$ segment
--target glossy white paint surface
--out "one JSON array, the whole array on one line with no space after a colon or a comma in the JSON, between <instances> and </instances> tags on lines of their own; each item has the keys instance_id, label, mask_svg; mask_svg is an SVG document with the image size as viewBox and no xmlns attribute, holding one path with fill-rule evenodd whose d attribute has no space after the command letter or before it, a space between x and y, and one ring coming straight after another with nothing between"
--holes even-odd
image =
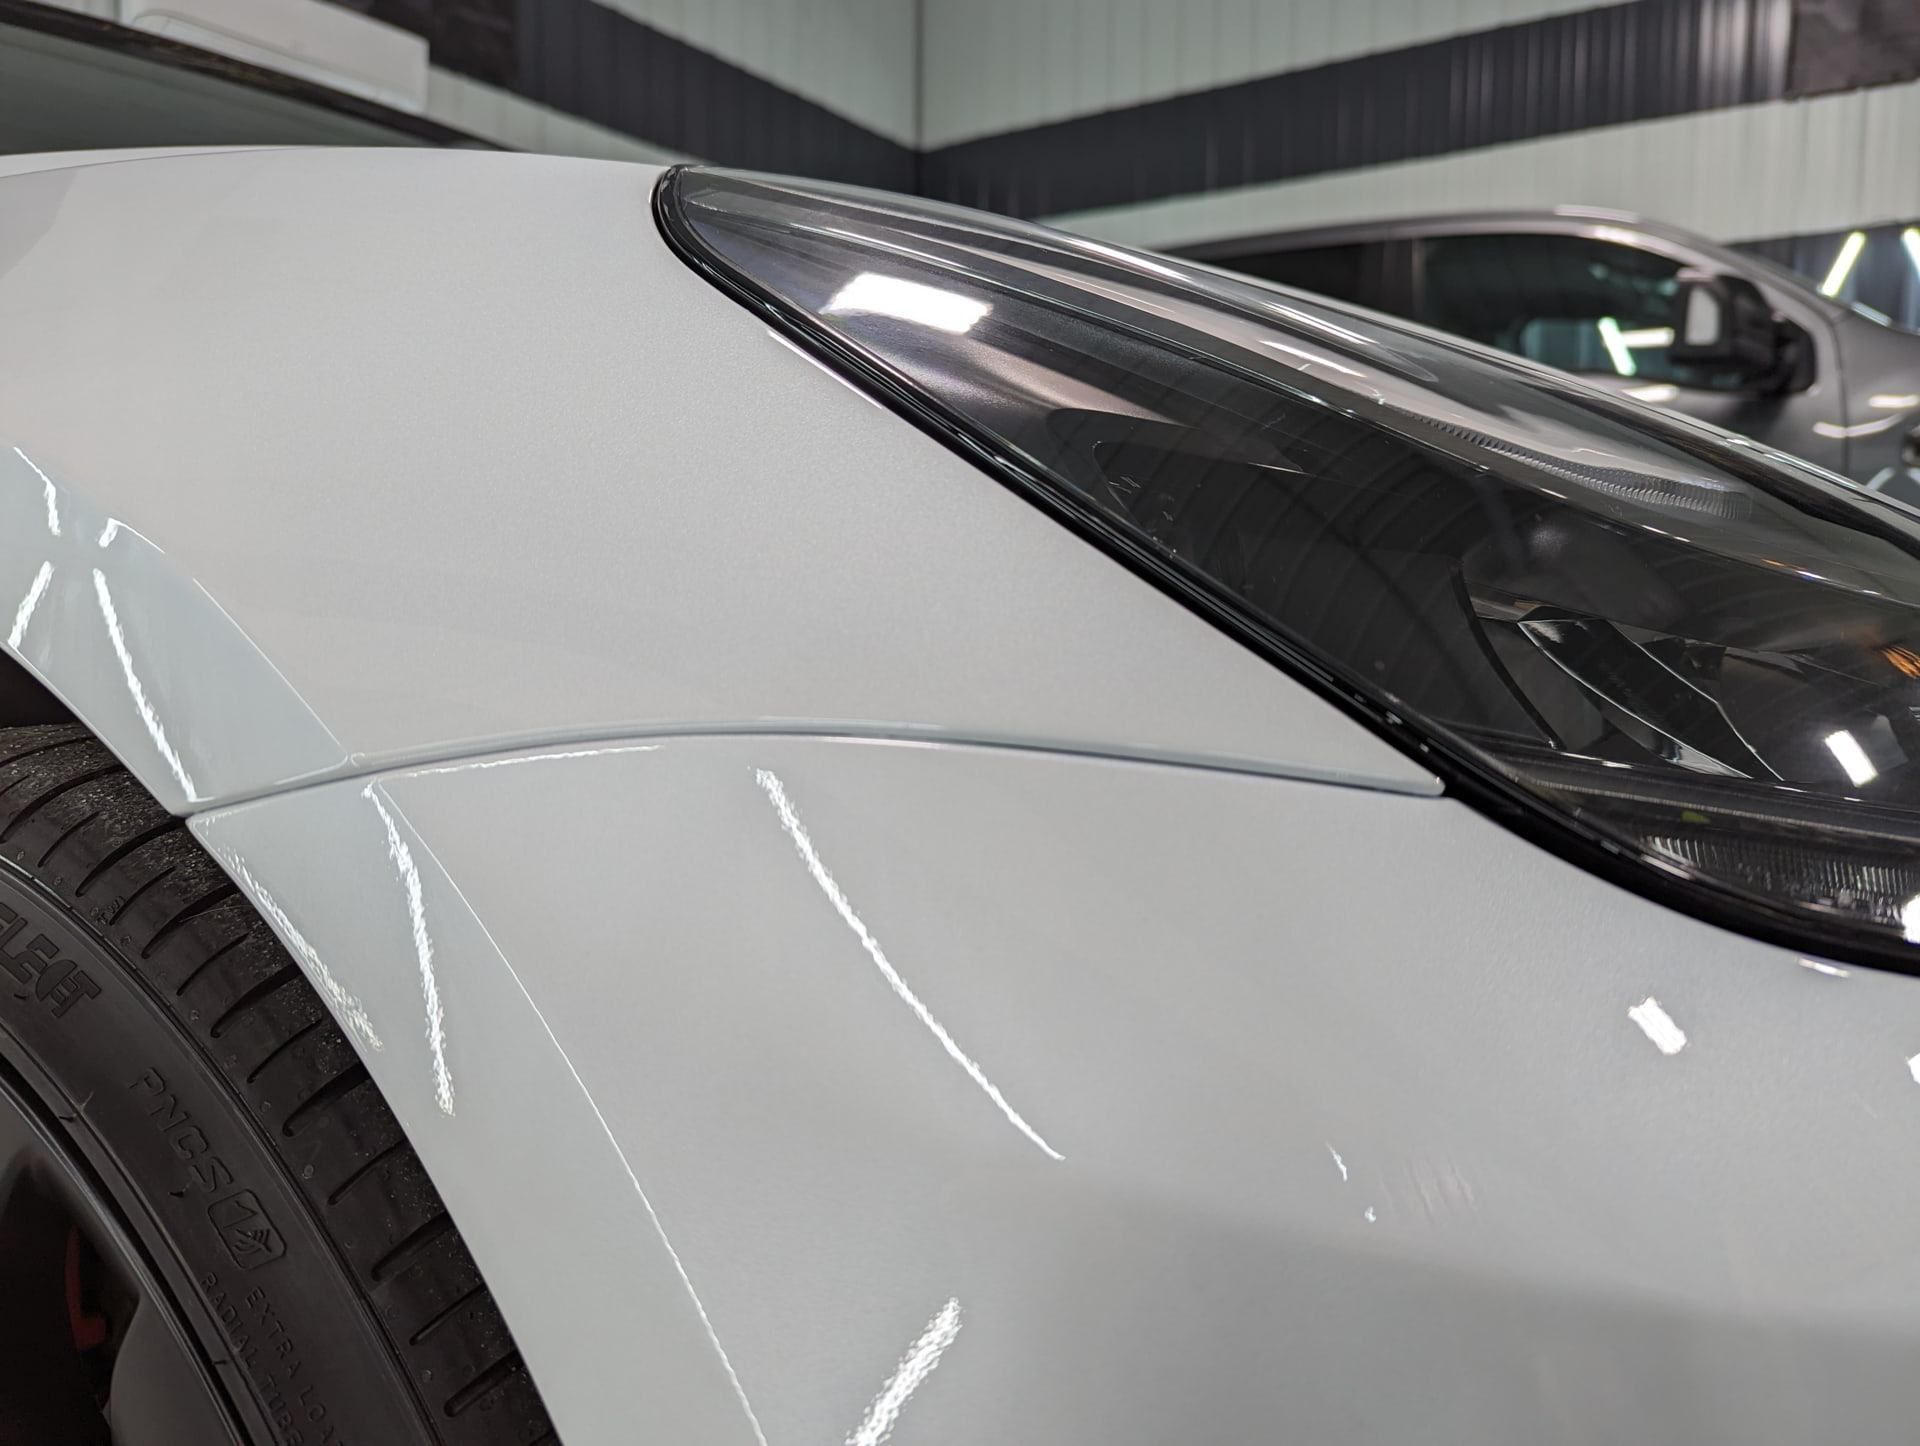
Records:
<instances>
[{"instance_id":1,"label":"glossy white paint surface","mask_svg":"<svg viewBox=\"0 0 1920 1446\"><path fill-rule=\"evenodd\" d=\"M54 686L226 863L352 1034L475 1250L571 1446L657 1437L694 1446L1309 1441L1320 1445L1905 1442L1920 1411L1920 982L1808 960L1669 914L1527 846L1434 790L1432 777L780 343L664 252L647 215L648 170L532 158L247 152L25 171L0 182L0 620L12 651Z\"/></svg>"},{"instance_id":2,"label":"glossy white paint surface","mask_svg":"<svg viewBox=\"0 0 1920 1446\"><path fill-rule=\"evenodd\" d=\"M571 1443L623 1442L656 1411L689 1413L662 1439L785 1443L1042 1441L1067 1446L1282 1439L1322 1443L1905 1442L1920 1411L1920 1220L1908 1203L1920 1187L1920 982L1803 959L1668 913L1535 850L1453 802L1209 771L990 749L775 737L677 739L495 758L319 787L195 819L196 829L254 889L297 900L292 919L383 1040L368 1059L471 1239ZM431 939L440 1023L423 987L421 938Z\"/></svg>"},{"instance_id":3,"label":"glossy white paint surface","mask_svg":"<svg viewBox=\"0 0 1920 1446\"><path fill-rule=\"evenodd\" d=\"M796 353L666 251L649 214L652 168L546 157L312 150L193 154L31 172L0 179L0 459L1 504L28 518L50 484L66 505L151 538L138 582L108 575L147 703L181 766L158 750L101 619L81 620L21 655L86 717L99 690L126 692L98 728L173 808L260 794L314 777L529 742L663 731L799 730L940 737L1161 757L1431 792L1434 779L952 455ZM0 614L22 608L47 552L41 528L0 530Z\"/></svg>"}]
</instances>

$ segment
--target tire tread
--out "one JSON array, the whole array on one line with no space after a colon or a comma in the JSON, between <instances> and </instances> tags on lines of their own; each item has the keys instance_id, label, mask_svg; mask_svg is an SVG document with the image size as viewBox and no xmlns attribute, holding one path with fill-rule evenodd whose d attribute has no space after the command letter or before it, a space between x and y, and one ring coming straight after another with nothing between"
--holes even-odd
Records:
<instances>
[{"instance_id":1,"label":"tire tread","mask_svg":"<svg viewBox=\"0 0 1920 1446\"><path fill-rule=\"evenodd\" d=\"M448 1446L527 1446L556 1439L544 1406L470 1253L363 1063L296 963L218 865L93 736L75 724L0 728L0 853L64 900L75 915L99 934L222 1075L298 1185L359 1293L369 1328L380 1333L427 1406Z\"/></svg>"}]
</instances>

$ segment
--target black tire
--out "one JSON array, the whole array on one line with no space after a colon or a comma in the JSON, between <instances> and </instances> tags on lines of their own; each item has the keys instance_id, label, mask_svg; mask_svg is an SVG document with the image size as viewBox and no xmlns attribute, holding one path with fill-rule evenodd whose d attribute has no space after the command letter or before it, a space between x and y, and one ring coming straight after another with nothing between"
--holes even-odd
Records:
<instances>
[{"instance_id":1,"label":"black tire","mask_svg":"<svg viewBox=\"0 0 1920 1446\"><path fill-rule=\"evenodd\" d=\"M259 1441L292 1446L530 1446L555 1439L544 1407L478 1269L423 1168L354 1051L286 950L209 856L83 728L57 725L0 729L0 1062L60 1123L164 1281L235 1414Z\"/></svg>"}]
</instances>

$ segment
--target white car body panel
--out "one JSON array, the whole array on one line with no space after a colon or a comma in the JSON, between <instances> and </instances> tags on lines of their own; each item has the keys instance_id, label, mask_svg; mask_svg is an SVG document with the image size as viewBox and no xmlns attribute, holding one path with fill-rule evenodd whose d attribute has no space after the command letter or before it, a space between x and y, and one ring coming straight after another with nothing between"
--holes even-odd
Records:
<instances>
[{"instance_id":1,"label":"white car body panel","mask_svg":"<svg viewBox=\"0 0 1920 1446\"><path fill-rule=\"evenodd\" d=\"M569 1446L653 1438L696 1446L829 1441L1154 1446L1173 1441L1512 1443L1906 1441L1919 1408L1920 981L1814 961L1677 915L1581 872L1438 793L1433 775L775 338L666 251L647 212L652 170L540 157L239 151L35 170L0 180L0 599L11 646L227 864L356 1040L483 1266Z\"/></svg>"},{"instance_id":2,"label":"white car body panel","mask_svg":"<svg viewBox=\"0 0 1920 1446\"><path fill-rule=\"evenodd\" d=\"M570 1442L627 1441L637 1421L704 1419L662 1439L738 1441L751 1411L766 1442L856 1440L882 1387L925 1338L940 1362L898 1406L899 1440L1164 1446L1170 1440L1356 1442L1904 1442L1920 1404L1920 1225L1904 1202L1920 1187L1920 997L1912 980L1814 962L1672 914L1548 856L1454 802L1213 772L995 749L775 737L678 739L474 761L312 789L196 818L195 828L257 896L274 895L383 1040L367 1061L456 1211ZM442 1074L422 990L421 939L431 940ZM416 911L387 820L422 880ZM714 1362L687 1364L710 1324Z\"/></svg>"},{"instance_id":3,"label":"white car body panel","mask_svg":"<svg viewBox=\"0 0 1920 1446\"><path fill-rule=\"evenodd\" d=\"M0 188L0 600L17 621L50 557L55 571L15 650L176 812L379 766L544 740L738 728L919 735L1178 759L1429 792L1434 778L969 466L802 357L667 251L648 210L656 167L470 153L310 151L196 153L16 175ZM50 497L100 530L112 518L154 544L124 577L86 538L49 536ZM114 595L129 664L109 641L90 572L99 564Z\"/></svg>"}]
</instances>

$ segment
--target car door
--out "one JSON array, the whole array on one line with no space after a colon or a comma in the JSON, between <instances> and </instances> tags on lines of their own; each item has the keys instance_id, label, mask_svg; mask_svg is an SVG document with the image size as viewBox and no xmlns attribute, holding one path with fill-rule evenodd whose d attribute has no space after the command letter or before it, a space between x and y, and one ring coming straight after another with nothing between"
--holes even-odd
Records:
<instances>
[{"instance_id":1,"label":"car door","mask_svg":"<svg viewBox=\"0 0 1920 1446\"><path fill-rule=\"evenodd\" d=\"M1423 236L1415 248L1413 288L1416 318L1441 329L1574 373L1607 390L1706 420L1840 471L1845 468L1845 430L1829 327L1813 312L1799 308L1762 277L1752 276L1770 302L1804 332L1814 355L1797 391L1757 391L1737 377L1671 359L1679 274L1687 268L1725 269L1674 244L1615 226L1579 223L1580 230L1509 228Z\"/></svg>"}]
</instances>

